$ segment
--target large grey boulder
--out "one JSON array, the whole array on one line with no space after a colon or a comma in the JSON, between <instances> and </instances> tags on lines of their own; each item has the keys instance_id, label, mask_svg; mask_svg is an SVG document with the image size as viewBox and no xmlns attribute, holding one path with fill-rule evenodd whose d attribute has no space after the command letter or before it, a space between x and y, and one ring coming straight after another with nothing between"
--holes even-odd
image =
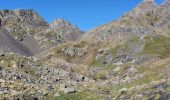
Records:
<instances>
[{"instance_id":1,"label":"large grey boulder","mask_svg":"<svg viewBox=\"0 0 170 100\"><path fill-rule=\"evenodd\" d=\"M76 89L72 87L68 87L68 86L63 85L60 87L60 91L64 92L66 94L75 93L76 91Z\"/></svg>"},{"instance_id":2,"label":"large grey boulder","mask_svg":"<svg viewBox=\"0 0 170 100\"><path fill-rule=\"evenodd\" d=\"M5 52L3 51L5 50L0 50L0 56L3 56Z\"/></svg>"},{"instance_id":3,"label":"large grey boulder","mask_svg":"<svg viewBox=\"0 0 170 100\"><path fill-rule=\"evenodd\" d=\"M67 94L73 93L77 92L76 91L74 88L71 87L63 89L63 92Z\"/></svg>"}]
</instances>

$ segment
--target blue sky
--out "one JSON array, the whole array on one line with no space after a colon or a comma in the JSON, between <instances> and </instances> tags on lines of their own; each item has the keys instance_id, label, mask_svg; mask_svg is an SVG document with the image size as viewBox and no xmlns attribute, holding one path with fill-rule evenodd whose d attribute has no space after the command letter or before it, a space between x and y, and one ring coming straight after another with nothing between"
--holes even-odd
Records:
<instances>
[{"instance_id":1,"label":"blue sky","mask_svg":"<svg viewBox=\"0 0 170 100\"><path fill-rule=\"evenodd\" d=\"M125 13L129 11L134 8L137 4L141 2L143 0L1 0L0 5L0 9L33 9L39 13L43 18L49 22L52 22L54 19L59 18L63 18L69 21L73 24L78 26L80 29L84 30L88 30L96 27L116 19L123 15ZM156 0L157 3L160 3L164 0Z\"/></svg>"}]
</instances>

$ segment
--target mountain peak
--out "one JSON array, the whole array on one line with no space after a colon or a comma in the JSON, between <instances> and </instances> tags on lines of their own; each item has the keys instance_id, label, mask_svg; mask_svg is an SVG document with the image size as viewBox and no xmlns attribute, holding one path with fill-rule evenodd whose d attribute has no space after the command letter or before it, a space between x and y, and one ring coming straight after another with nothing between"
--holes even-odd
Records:
<instances>
[{"instance_id":1,"label":"mountain peak","mask_svg":"<svg viewBox=\"0 0 170 100\"><path fill-rule=\"evenodd\" d=\"M170 0L166 0L164 1L170 3Z\"/></svg>"},{"instance_id":2,"label":"mountain peak","mask_svg":"<svg viewBox=\"0 0 170 100\"><path fill-rule=\"evenodd\" d=\"M57 28L61 28L66 26L70 26L71 24L71 23L64 19L59 18L61 19L56 19L51 23L51 27L55 29Z\"/></svg>"},{"instance_id":3,"label":"mountain peak","mask_svg":"<svg viewBox=\"0 0 170 100\"><path fill-rule=\"evenodd\" d=\"M2 17L9 16L9 15L12 16L20 16L24 17L22 16L33 17L39 17L37 13L35 13L37 12L32 9L26 9L28 10L22 9L8 10L4 9L6 10L0 10L0 14Z\"/></svg>"},{"instance_id":4,"label":"mountain peak","mask_svg":"<svg viewBox=\"0 0 170 100\"><path fill-rule=\"evenodd\" d=\"M14 13L21 16L24 14L30 14L28 13L32 14L36 14L36 12L32 9L25 9L27 10L23 9L17 9L13 10Z\"/></svg>"},{"instance_id":5,"label":"mountain peak","mask_svg":"<svg viewBox=\"0 0 170 100\"><path fill-rule=\"evenodd\" d=\"M163 3L163 5L167 5L167 7L170 3L170 0L165 0Z\"/></svg>"},{"instance_id":6,"label":"mountain peak","mask_svg":"<svg viewBox=\"0 0 170 100\"><path fill-rule=\"evenodd\" d=\"M70 22L65 19L58 18L60 19L55 19L50 25L50 26L52 29L56 29L69 28L76 28L74 29L78 28L76 26L71 24Z\"/></svg>"},{"instance_id":7,"label":"mountain peak","mask_svg":"<svg viewBox=\"0 0 170 100\"><path fill-rule=\"evenodd\" d=\"M139 15L151 10L152 10L157 7L157 6L154 0L143 0L134 10L136 15Z\"/></svg>"},{"instance_id":8,"label":"mountain peak","mask_svg":"<svg viewBox=\"0 0 170 100\"><path fill-rule=\"evenodd\" d=\"M143 10L149 9L153 9L156 5L155 1L153 0L143 0L142 3L141 3L137 6Z\"/></svg>"},{"instance_id":9,"label":"mountain peak","mask_svg":"<svg viewBox=\"0 0 170 100\"><path fill-rule=\"evenodd\" d=\"M143 0L143 3L154 2L154 0Z\"/></svg>"},{"instance_id":10,"label":"mountain peak","mask_svg":"<svg viewBox=\"0 0 170 100\"><path fill-rule=\"evenodd\" d=\"M10 22L13 22L14 24L14 22L18 23L19 21L21 22L25 22L27 24L34 24L36 26L42 26L40 25L45 26L47 26L47 23L45 21L35 10L31 9L20 9L10 10L4 9L6 10L0 10L0 19L4 22L6 23L9 22L11 21L9 20L14 20Z\"/></svg>"}]
</instances>

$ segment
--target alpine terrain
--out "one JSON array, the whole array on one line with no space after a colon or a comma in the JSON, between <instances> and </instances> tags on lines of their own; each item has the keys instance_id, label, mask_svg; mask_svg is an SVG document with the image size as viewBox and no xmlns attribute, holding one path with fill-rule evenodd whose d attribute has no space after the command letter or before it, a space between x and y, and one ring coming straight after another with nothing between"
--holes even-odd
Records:
<instances>
[{"instance_id":1,"label":"alpine terrain","mask_svg":"<svg viewBox=\"0 0 170 100\"><path fill-rule=\"evenodd\" d=\"M125 14L120 18L111 22L86 32L80 30L77 26L73 25L68 21L64 19L57 19L50 23L47 22L32 9L0 10L0 100L170 100L170 0L165 0L162 4L157 5L154 0L143 0L140 4L131 11Z\"/></svg>"}]
</instances>

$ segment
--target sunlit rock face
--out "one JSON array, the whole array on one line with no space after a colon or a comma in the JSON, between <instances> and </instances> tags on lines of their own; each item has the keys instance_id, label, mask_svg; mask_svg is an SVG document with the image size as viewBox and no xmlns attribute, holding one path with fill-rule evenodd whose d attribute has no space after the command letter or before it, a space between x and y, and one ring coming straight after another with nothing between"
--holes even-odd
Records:
<instances>
[{"instance_id":1,"label":"sunlit rock face","mask_svg":"<svg viewBox=\"0 0 170 100\"><path fill-rule=\"evenodd\" d=\"M125 14L117 20L111 22L84 33L80 29L73 25L68 21L63 19L57 19L50 23L49 24L33 10L0 10L0 27L1 25L0 34L0 100L2 99L19 100L25 99L26 100L35 100L39 99L46 100L70 99L77 100L85 99L89 100L128 100L170 100L170 54L170 11L169 0L157 6L153 0L144 0L131 11Z\"/></svg>"},{"instance_id":2,"label":"sunlit rock face","mask_svg":"<svg viewBox=\"0 0 170 100\"><path fill-rule=\"evenodd\" d=\"M74 41L80 38L83 32L76 26L71 24L70 22L64 19L56 19L51 23L50 24L50 29L49 27L48 31L53 33L54 35L56 34L61 36L59 36L60 38L59 42L60 40L60 42L67 41Z\"/></svg>"},{"instance_id":3,"label":"sunlit rock face","mask_svg":"<svg viewBox=\"0 0 170 100\"><path fill-rule=\"evenodd\" d=\"M153 9L156 8L157 5L156 4L154 0L144 0L134 9L137 15L143 13L144 13Z\"/></svg>"},{"instance_id":4,"label":"sunlit rock face","mask_svg":"<svg viewBox=\"0 0 170 100\"><path fill-rule=\"evenodd\" d=\"M70 29L73 28L71 29L76 29L77 27L71 24L71 23L64 19L56 19L50 24L51 28L55 29L59 29L66 28L66 27ZM77 30L78 30L78 29L77 28Z\"/></svg>"},{"instance_id":5,"label":"sunlit rock face","mask_svg":"<svg viewBox=\"0 0 170 100\"><path fill-rule=\"evenodd\" d=\"M34 55L44 50L45 49L55 46L56 46L59 44L64 43L67 41L73 41L78 40L81 36L83 32L78 29L75 25L73 25L69 22L63 19L59 19L53 20L55 21L50 24L49 24L37 13L32 9L24 10L26 9L18 9L14 10L0 10L0 26L2 30L1 31L3 37L6 33L9 37L10 38L14 38L14 41L18 41L13 43L19 43L17 44L24 47L22 48L27 48L29 49L29 53L26 55ZM0 46L3 48L9 48L10 51L15 52L22 54L24 54L25 53L20 53L20 51L23 51L19 49L11 50L9 46L5 45ZM2 37L8 44L11 41L7 41L10 39L4 39L6 38ZM6 43L2 41L1 45Z\"/></svg>"},{"instance_id":6,"label":"sunlit rock face","mask_svg":"<svg viewBox=\"0 0 170 100\"><path fill-rule=\"evenodd\" d=\"M41 48L38 41L34 38L34 34L36 34L31 30L34 30L38 28L47 27L48 27L48 23L40 16L33 10L31 9L26 10L22 9L19 9L15 10L0 10L0 24L1 28L0 32L1 44L1 48L17 53L24 55L31 56L35 55L35 54L40 52L41 50ZM29 41L26 40L30 39L29 40Z\"/></svg>"}]
</instances>

